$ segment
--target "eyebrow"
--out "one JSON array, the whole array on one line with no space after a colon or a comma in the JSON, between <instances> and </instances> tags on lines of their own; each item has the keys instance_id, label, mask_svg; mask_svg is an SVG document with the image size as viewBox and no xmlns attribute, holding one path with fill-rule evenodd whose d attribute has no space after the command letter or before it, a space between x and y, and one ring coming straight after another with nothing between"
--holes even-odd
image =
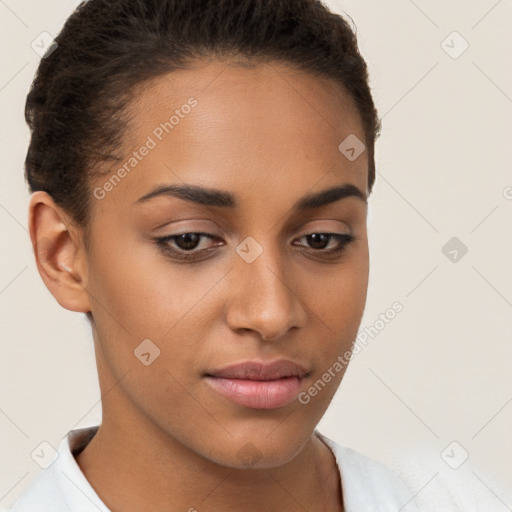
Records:
<instances>
[{"instance_id":1,"label":"eyebrow","mask_svg":"<svg viewBox=\"0 0 512 512\"><path fill-rule=\"evenodd\" d=\"M229 192L211 188L206 188L190 184L176 185L159 185L155 188L137 200L134 204L138 204L143 203L153 198L161 196L169 196L196 203L207 206L210 206L233 209L237 208L239 203L234 195ZM308 194L299 199L294 205L292 209L298 211L319 208L343 199L350 197L355 197L367 204L367 196L359 188L352 184L347 183L337 186L315 193Z\"/></svg>"}]
</instances>

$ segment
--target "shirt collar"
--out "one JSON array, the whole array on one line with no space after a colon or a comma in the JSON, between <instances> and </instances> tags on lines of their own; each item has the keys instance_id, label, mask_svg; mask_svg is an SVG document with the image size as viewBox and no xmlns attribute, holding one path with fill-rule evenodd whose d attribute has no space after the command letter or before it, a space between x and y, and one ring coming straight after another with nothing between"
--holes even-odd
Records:
<instances>
[{"instance_id":1,"label":"shirt collar","mask_svg":"<svg viewBox=\"0 0 512 512\"><path fill-rule=\"evenodd\" d=\"M346 447L341 446L315 430L318 436L332 452L335 458L340 477L345 512L359 512L363 510L394 510L397 505L401 506L402 512L418 510L413 502L408 503L410 495L404 483L386 467ZM59 445L57 458L48 470L52 470L47 476L53 480L52 485L57 486L69 511L88 510L103 512L111 512L101 500L84 475L75 458L87 445L98 431L99 425L69 431Z\"/></svg>"}]
</instances>

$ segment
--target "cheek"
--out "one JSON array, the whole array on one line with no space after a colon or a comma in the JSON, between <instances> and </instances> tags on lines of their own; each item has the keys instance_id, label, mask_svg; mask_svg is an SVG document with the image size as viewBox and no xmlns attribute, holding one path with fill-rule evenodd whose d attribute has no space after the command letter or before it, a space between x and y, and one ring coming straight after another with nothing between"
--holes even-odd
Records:
<instances>
[{"instance_id":1,"label":"cheek","mask_svg":"<svg viewBox=\"0 0 512 512\"><path fill-rule=\"evenodd\" d=\"M308 291L304 295L307 299L312 309L318 316L320 321L324 321L334 332L341 334L357 329L365 308L368 284L369 270L368 252L365 244L352 254L338 266L323 270L323 275L303 288Z\"/></svg>"},{"instance_id":2,"label":"cheek","mask_svg":"<svg viewBox=\"0 0 512 512\"><path fill-rule=\"evenodd\" d=\"M194 309L202 300L218 279L212 266L210 272L200 272L189 265L171 264L149 241L145 242L127 238L123 240L104 237L98 240L96 245L97 249L91 254L90 279L88 286L92 296L92 304L96 303L96 314L107 322L116 322L135 337L163 336Z\"/></svg>"},{"instance_id":3,"label":"cheek","mask_svg":"<svg viewBox=\"0 0 512 512\"><path fill-rule=\"evenodd\" d=\"M317 358L316 364L317 374L314 378L318 378L330 369L332 375L325 375L330 383L326 386L330 391L320 393L315 403L329 401L339 384L345 372L350 359L346 355L351 349L358 332L366 303L369 266L367 244L363 244L358 250L351 253L351 257L346 259L335 271L330 270L330 275L326 273L324 278L317 280L316 284L310 282L308 287L307 302L312 311L310 331L314 330L316 333L315 344L321 343L322 350L313 352ZM342 357L341 367L339 361L338 356Z\"/></svg>"},{"instance_id":4,"label":"cheek","mask_svg":"<svg viewBox=\"0 0 512 512\"><path fill-rule=\"evenodd\" d=\"M191 264L179 264L171 262L150 242L112 229L110 235L108 227L102 226L91 257L90 288L96 323L119 332L116 337L130 338L130 347L149 337L157 344L175 341L183 347L184 340L189 348L192 343L191 333L197 333L198 339L209 330L222 313L223 305L233 292L222 279L229 271L232 263L229 259ZM287 276L291 281L290 286L309 311L309 326L304 326L306 332L310 329L318 330L318 337L328 336L333 341L329 344L328 357L342 345L346 346L355 338L364 309L368 279L368 245L365 239L357 242L340 264L304 263L289 266L294 270ZM181 356L185 357L186 349Z\"/></svg>"},{"instance_id":5,"label":"cheek","mask_svg":"<svg viewBox=\"0 0 512 512\"><path fill-rule=\"evenodd\" d=\"M192 273L180 270L180 266L172 265L159 255L151 244L116 242L112 240L99 245L100 249L92 255L91 278L90 286L94 316L103 354L111 372L119 379L130 372L123 384L127 391L142 409L166 402L185 408L191 398L182 386L190 386L191 375L196 375L200 368L198 340L202 340L203 325L205 321L204 308L214 309L211 299L200 301L216 280L206 272L202 278L191 279ZM143 353L149 353L150 364L144 365Z\"/></svg>"}]
</instances>

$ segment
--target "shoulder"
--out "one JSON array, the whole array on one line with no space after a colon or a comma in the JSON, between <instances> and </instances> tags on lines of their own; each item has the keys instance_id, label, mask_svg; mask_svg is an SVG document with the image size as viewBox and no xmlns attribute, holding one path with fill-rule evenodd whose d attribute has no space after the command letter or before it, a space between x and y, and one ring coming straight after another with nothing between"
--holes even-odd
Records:
<instances>
[{"instance_id":1,"label":"shoulder","mask_svg":"<svg viewBox=\"0 0 512 512\"><path fill-rule=\"evenodd\" d=\"M81 471L72 453L87 444L97 431L98 426L94 426L70 431L61 441L56 456L49 466L42 470L37 475L23 492L5 512L70 512L87 510L91 509L91 505L99 512L108 512L107 508L101 501Z\"/></svg>"},{"instance_id":2,"label":"shoulder","mask_svg":"<svg viewBox=\"0 0 512 512\"><path fill-rule=\"evenodd\" d=\"M58 468L53 464L48 468L41 471L32 481L27 488L5 512L33 512L50 507L52 511L66 511L67 505L59 489L58 484L59 478L55 471Z\"/></svg>"},{"instance_id":3,"label":"shoulder","mask_svg":"<svg viewBox=\"0 0 512 512\"><path fill-rule=\"evenodd\" d=\"M403 512L417 512L418 508L411 491L395 472L383 464L348 447L340 445L318 432L319 436L331 449L336 459L340 474L340 478L347 512L353 511L372 510L376 512L388 512L399 510Z\"/></svg>"}]
</instances>

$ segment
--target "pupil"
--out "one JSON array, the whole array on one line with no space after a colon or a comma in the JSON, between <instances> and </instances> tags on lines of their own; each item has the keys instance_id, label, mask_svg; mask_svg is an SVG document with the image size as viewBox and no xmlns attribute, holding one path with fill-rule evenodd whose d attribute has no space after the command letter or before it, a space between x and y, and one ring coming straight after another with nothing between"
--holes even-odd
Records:
<instances>
[{"instance_id":1,"label":"pupil","mask_svg":"<svg viewBox=\"0 0 512 512\"><path fill-rule=\"evenodd\" d=\"M325 242L329 240L329 235L321 233L317 233L319 234L314 234L308 235L309 240L308 241L313 248L320 249L325 248ZM315 245L319 243L321 247L315 246Z\"/></svg>"},{"instance_id":2,"label":"pupil","mask_svg":"<svg viewBox=\"0 0 512 512\"><path fill-rule=\"evenodd\" d=\"M199 235L195 233L185 233L187 234L180 235L177 240L178 245L183 249L193 249L196 247L199 240ZM180 242L184 242L184 244L182 243Z\"/></svg>"}]
</instances>

